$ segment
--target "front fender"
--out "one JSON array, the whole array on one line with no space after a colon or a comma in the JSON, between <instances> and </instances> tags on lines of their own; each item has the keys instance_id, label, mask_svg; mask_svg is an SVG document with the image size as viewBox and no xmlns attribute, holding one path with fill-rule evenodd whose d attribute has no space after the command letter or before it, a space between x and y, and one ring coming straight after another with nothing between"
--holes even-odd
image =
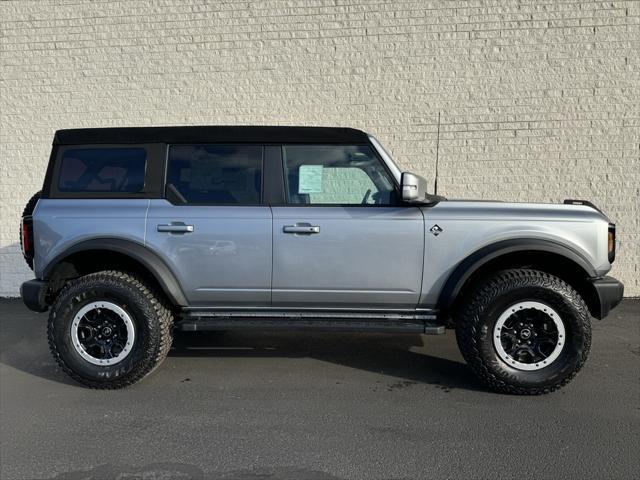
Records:
<instances>
[{"instance_id":1,"label":"front fender","mask_svg":"<svg viewBox=\"0 0 640 480\"><path fill-rule=\"evenodd\" d=\"M586 277L597 277L597 272L588 260L581 252L566 245L549 240L534 238L520 238L501 241L491 244L477 250L459 262L448 277L440 293L437 304L438 308L445 310L450 307L469 278L485 264L501 256L518 252L545 252L561 256L569 260L583 270Z\"/></svg>"}]
</instances>

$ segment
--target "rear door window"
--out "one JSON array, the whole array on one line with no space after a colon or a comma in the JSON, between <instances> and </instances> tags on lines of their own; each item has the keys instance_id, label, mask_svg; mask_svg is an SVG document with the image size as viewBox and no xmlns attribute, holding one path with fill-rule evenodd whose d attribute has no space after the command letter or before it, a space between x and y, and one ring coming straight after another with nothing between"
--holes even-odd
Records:
<instances>
[{"instance_id":1,"label":"rear door window","mask_svg":"<svg viewBox=\"0 0 640 480\"><path fill-rule=\"evenodd\" d=\"M110 147L108 148L69 148L64 151L62 156L58 178L58 191L62 192L93 193L136 193L144 190L147 153L144 148L122 148Z\"/></svg>"},{"instance_id":2,"label":"rear door window","mask_svg":"<svg viewBox=\"0 0 640 480\"><path fill-rule=\"evenodd\" d=\"M170 145L167 173L167 188L176 192L183 204L238 204L243 205L260 204L262 196L263 147L254 145L217 145Z\"/></svg>"}]
</instances>

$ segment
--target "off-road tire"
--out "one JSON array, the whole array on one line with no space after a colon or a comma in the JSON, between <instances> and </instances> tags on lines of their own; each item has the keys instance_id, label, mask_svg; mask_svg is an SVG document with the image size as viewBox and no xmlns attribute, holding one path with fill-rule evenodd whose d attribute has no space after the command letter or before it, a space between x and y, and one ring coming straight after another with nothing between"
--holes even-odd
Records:
<instances>
[{"instance_id":1,"label":"off-road tire","mask_svg":"<svg viewBox=\"0 0 640 480\"><path fill-rule=\"evenodd\" d=\"M29 200L25 206L23 210L22 217L20 218L27 216L31 216L39 199L41 198L41 191L36 192ZM33 270L33 258L24 257L25 260L30 269ZM19 231L19 241L20 241L19 245L22 245L23 235L22 226L20 226Z\"/></svg>"},{"instance_id":2,"label":"off-road tire","mask_svg":"<svg viewBox=\"0 0 640 480\"><path fill-rule=\"evenodd\" d=\"M577 291L560 278L541 271L529 269L513 269L501 271L477 283L454 315L457 340L461 353L479 380L492 390L503 393L525 395L536 395L549 393L569 383L582 367L588 356L591 343L591 331L590 314L587 306ZM500 358L493 343L493 330L500 314L515 303L528 300L540 302L550 306L559 314L566 330L566 340L559 357L548 366L536 371L526 371L513 368Z\"/></svg>"},{"instance_id":3,"label":"off-road tire","mask_svg":"<svg viewBox=\"0 0 640 480\"><path fill-rule=\"evenodd\" d=\"M134 275L118 271L102 271L84 276L70 282L60 292L51 308L48 323L48 335L49 345L54 358L63 370L76 381L90 388L103 389L119 389L134 384L153 371L166 357L171 347L173 316L162 295L154 292L152 288ZM74 316L86 304L99 300L112 302L125 310L131 317L135 326L136 336L131 352L120 362L110 366L95 365L80 356L71 342L71 327Z\"/></svg>"}]
</instances>

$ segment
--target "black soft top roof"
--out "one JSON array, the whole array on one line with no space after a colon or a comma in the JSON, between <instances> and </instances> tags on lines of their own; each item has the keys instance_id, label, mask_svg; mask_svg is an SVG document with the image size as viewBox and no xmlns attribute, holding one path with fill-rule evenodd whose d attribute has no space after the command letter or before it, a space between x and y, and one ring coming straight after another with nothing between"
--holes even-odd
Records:
<instances>
[{"instance_id":1,"label":"black soft top roof","mask_svg":"<svg viewBox=\"0 0 640 480\"><path fill-rule=\"evenodd\" d=\"M53 145L106 144L182 143L215 143L219 142L240 143L329 143L333 144L356 143L368 143L368 135L360 130L349 128L273 126L174 126L167 127L94 128L57 130L54 137Z\"/></svg>"}]
</instances>

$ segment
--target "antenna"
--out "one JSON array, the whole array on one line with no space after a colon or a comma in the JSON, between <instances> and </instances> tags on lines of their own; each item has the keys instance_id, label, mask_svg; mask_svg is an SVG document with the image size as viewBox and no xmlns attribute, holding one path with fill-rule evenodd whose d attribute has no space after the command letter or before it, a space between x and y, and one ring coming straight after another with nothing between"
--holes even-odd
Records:
<instances>
[{"instance_id":1,"label":"antenna","mask_svg":"<svg viewBox=\"0 0 640 480\"><path fill-rule=\"evenodd\" d=\"M437 195L438 179L438 174L439 152L439 145L440 123L440 112L439 110L438 115L437 132L436 155L435 172L434 191L434 195Z\"/></svg>"}]
</instances>

